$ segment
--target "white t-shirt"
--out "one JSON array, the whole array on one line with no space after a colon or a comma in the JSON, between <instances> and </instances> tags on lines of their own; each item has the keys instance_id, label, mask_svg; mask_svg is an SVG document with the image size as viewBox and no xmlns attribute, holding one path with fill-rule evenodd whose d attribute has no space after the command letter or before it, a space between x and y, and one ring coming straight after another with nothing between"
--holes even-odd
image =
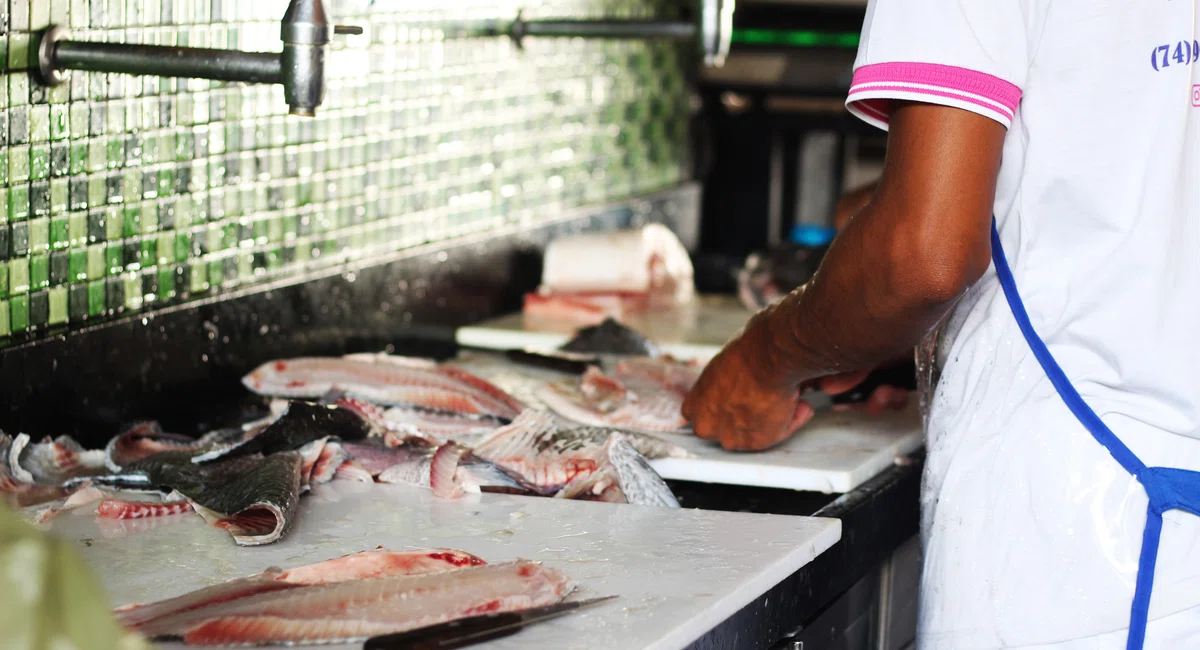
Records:
<instances>
[{"instance_id":1,"label":"white t-shirt","mask_svg":"<svg viewBox=\"0 0 1200 650\"><path fill-rule=\"evenodd\" d=\"M890 99L902 99L958 107L1008 126L994 207L1003 244L1033 325L1085 400L1146 464L1200 469L1200 85L1200 21L1194 0L871 0L847 106L862 119L885 129ZM926 544L919 648L1021 648L1096 636L1094 648L1124 648L1122 630L1127 627L1147 501L1144 491L1070 414L1049 383L1018 330L991 270L962 299L946 325L938 353L940 376L929 407L922 529ZM1200 605L1200 516L1167 512L1150 620ZM1177 635L1162 647L1200 647L1200 629L1186 640Z\"/></svg>"}]
</instances>

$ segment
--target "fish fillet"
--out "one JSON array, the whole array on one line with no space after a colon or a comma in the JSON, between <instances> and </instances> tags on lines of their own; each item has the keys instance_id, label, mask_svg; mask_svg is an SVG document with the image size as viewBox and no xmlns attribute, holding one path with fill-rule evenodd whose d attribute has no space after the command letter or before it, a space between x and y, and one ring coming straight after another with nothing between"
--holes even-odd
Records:
<instances>
[{"instance_id":1,"label":"fish fillet","mask_svg":"<svg viewBox=\"0 0 1200 650\"><path fill-rule=\"evenodd\" d=\"M547 412L530 409L524 412L511 424L501 428L474 448L475 454L516 472L538 485L545 487L561 487L596 470L606 458L605 448L612 433L611 429L596 427L574 427L562 428L553 416ZM689 457L689 453L680 447L647 434L625 433L625 440L646 458Z\"/></svg>"},{"instance_id":2,"label":"fish fillet","mask_svg":"<svg viewBox=\"0 0 1200 650\"><path fill-rule=\"evenodd\" d=\"M681 411L688 391L698 378L700 369L676 362L670 358L654 359L637 358L620 362L611 377L592 367L580 379L543 383L534 394L548 407L562 417L586 425L616 428L629 431L663 433L685 431L688 424Z\"/></svg>"},{"instance_id":3,"label":"fish fillet","mask_svg":"<svg viewBox=\"0 0 1200 650\"><path fill-rule=\"evenodd\" d=\"M399 632L485 613L510 612L552 604L562 599L573 588L570 580L560 572L526 560L465 568L449 572L377 578L298 587L257 594L158 618L138 628L150 638L182 638L186 643L200 645L238 645L264 643L306 643L359 641L377 635Z\"/></svg>"},{"instance_id":4,"label":"fish fillet","mask_svg":"<svg viewBox=\"0 0 1200 650\"><path fill-rule=\"evenodd\" d=\"M355 553L324 561L283 570L269 569L263 573L235 579L168 599L147 604L129 604L116 609L115 614L119 622L126 627L136 629L156 619L271 591L277 591L305 585L316 585L393 576L431 573L487 564L484 560L468 553L450 549L433 549L413 551L390 551L377 549Z\"/></svg>"},{"instance_id":5,"label":"fish fillet","mask_svg":"<svg viewBox=\"0 0 1200 650\"><path fill-rule=\"evenodd\" d=\"M261 366L244 377L243 382L250 390L263 395L304 399L317 399L331 392L340 392L378 404L416 406L475 415L487 415L507 419L517 416L522 406L518 402L485 380L457 369L405 362L366 355L340 358L299 358L269 362Z\"/></svg>"}]
</instances>

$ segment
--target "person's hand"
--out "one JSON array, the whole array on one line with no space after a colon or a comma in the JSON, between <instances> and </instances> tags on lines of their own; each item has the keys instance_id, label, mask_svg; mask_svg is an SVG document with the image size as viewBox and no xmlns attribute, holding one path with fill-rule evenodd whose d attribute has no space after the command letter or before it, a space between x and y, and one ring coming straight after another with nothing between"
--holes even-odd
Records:
<instances>
[{"instance_id":1,"label":"person's hand","mask_svg":"<svg viewBox=\"0 0 1200 650\"><path fill-rule=\"evenodd\" d=\"M774 307L770 307L755 315L743 330L722 349L706 366L702 374L685 399L681 413L691 423L694 433L703 439L717 441L727 450L763 450L782 442L814 416L813 408L800 398L802 386L778 377L770 358L771 349L767 322Z\"/></svg>"},{"instance_id":2,"label":"person's hand","mask_svg":"<svg viewBox=\"0 0 1200 650\"><path fill-rule=\"evenodd\" d=\"M908 405L910 393L907 389L895 386L883 385L877 387L865 401L852 404L836 404L832 406L832 410L839 411L862 410L873 416L879 416L890 410L902 410ZM853 389L863 382L873 370L869 369L850 373L828 376L819 380L818 387L823 391L833 396Z\"/></svg>"}]
</instances>

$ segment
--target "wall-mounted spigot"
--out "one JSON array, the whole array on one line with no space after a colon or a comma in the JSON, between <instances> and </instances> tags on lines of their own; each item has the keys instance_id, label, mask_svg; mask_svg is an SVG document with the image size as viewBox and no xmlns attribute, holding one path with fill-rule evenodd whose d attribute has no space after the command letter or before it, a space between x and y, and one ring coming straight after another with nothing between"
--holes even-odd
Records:
<instances>
[{"instance_id":1,"label":"wall-mounted spigot","mask_svg":"<svg viewBox=\"0 0 1200 650\"><path fill-rule=\"evenodd\" d=\"M312 116L316 107L324 101L324 62L325 46L330 42L331 34L362 34L362 27L338 26L331 28L327 20L321 0L292 0L282 20L281 35L284 44L281 57L284 94L292 115Z\"/></svg>"},{"instance_id":2,"label":"wall-mounted spigot","mask_svg":"<svg viewBox=\"0 0 1200 650\"><path fill-rule=\"evenodd\" d=\"M281 54L232 50L77 41L70 40L70 34L60 26L52 26L42 33L38 48L39 75L43 84L53 86L66 82L66 70L77 70L171 77L197 78L252 83L282 83L290 112L295 115L312 116L324 97L324 52L333 34L362 34L362 27L329 26L321 0L292 0L282 21L281 30L284 50Z\"/></svg>"}]
</instances>

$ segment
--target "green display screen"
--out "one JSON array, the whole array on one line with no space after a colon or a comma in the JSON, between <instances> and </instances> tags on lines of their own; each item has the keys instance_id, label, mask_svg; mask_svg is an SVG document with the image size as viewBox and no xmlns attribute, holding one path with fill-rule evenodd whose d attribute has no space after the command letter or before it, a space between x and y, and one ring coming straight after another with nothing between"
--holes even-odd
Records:
<instances>
[{"instance_id":1,"label":"green display screen","mask_svg":"<svg viewBox=\"0 0 1200 650\"><path fill-rule=\"evenodd\" d=\"M856 48L859 43L859 33L843 33L825 32L810 30L784 30L741 28L733 31L732 42L737 44L760 45L773 45L791 47L827 47Z\"/></svg>"}]
</instances>

